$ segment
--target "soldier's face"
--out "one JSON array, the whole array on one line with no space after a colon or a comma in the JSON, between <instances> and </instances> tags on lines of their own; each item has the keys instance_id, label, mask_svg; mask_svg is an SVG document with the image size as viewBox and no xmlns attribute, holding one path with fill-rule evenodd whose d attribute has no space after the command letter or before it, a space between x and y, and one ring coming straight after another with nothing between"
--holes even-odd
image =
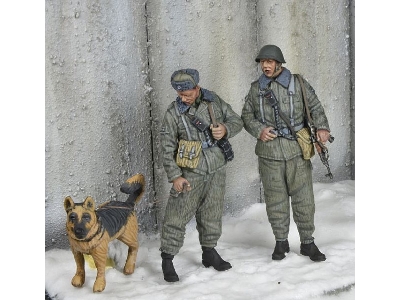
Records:
<instances>
[{"instance_id":1,"label":"soldier's face","mask_svg":"<svg viewBox=\"0 0 400 300\"><path fill-rule=\"evenodd\" d=\"M193 104L198 96L199 96L200 87L198 86L197 86L193 89L192 89L180 92L177 92L179 96L185 104L189 105L189 106Z\"/></svg>"},{"instance_id":2,"label":"soldier's face","mask_svg":"<svg viewBox=\"0 0 400 300\"><path fill-rule=\"evenodd\" d=\"M277 61L276 61L272 59L261 59L260 61L260 65L263 72L267 77L271 78L275 72L278 64Z\"/></svg>"}]
</instances>

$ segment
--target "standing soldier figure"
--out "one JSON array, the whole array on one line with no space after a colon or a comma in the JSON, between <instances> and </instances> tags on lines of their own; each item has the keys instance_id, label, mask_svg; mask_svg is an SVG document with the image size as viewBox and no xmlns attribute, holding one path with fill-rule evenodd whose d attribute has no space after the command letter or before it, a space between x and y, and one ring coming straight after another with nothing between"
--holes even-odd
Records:
<instances>
[{"instance_id":1,"label":"standing soldier figure","mask_svg":"<svg viewBox=\"0 0 400 300\"><path fill-rule=\"evenodd\" d=\"M293 77L289 70L281 65L286 62L280 48L274 45L264 45L255 60L259 62L263 73L258 80L252 82L243 107L241 116L246 131L258 140L254 151L258 157L259 169L264 191L267 215L272 228L276 243L272 256L272 260L282 260L290 250L288 240L290 217L290 204L292 208L293 215L300 237L300 253L315 261L325 261L326 257L315 244L313 234L315 230L314 222L315 206L312 179L312 166L310 156L305 157L300 144L299 132L306 132L304 99L302 93L302 83L304 88L312 118L317 129L316 134L317 139L323 146L330 137L330 131L328 121L323 108L314 90L308 82L298 75Z\"/></svg>"},{"instance_id":2,"label":"standing soldier figure","mask_svg":"<svg viewBox=\"0 0 400 300\"><path fill-rule=\"evenodd\" d=\"M168 180L172 185L165 213L161 234L161 245L162 269L165 281L174 282L179 280L172 261L183 245L186 225L195 215L200 244L202 249L202 262L205 267L211 266L220 271L231 269L231 264L222 259L215 248L222 232L222 217L224 205L226 170L227 161L233 158L233 149L225 148L231 155L226 159L224 152L219 143L238 134L244 126L239 114L235 113L229 104L224 101L216 94L199 86L199 72L194 69L182 69L173 73L171 77L171 85L177 91L178 97L168 107L164 117L160 136L163 153L163 164ZM209 108L215 118L215 122L213 126ZM223 144L230 146L229 142Z\"/></svg>"}]
</instances>

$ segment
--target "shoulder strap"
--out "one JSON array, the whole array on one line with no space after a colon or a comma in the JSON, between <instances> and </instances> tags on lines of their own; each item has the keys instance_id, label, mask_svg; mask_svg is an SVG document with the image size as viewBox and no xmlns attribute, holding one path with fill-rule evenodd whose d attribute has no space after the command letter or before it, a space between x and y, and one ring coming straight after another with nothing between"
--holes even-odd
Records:
<instances>
[{"instance_id":1,"label":"shoulder strap","mask_svg":"<svg viewBox=\"0 0 400 300\"><path fill-rule=\"evenodd\" d=\"M292 74L291 77L290 83L289 84L288 91L289 95L294 95L295 93L295 83L294 76L296 75Z\"/></svg>"},{"instance_id":2,"label":"shoulder strap","mask_svg":"<svg viewBox=\"0 0 400 300\"><path fill-rule=\"evenodd\" d=\"M213 126L213 127L217 127L217 123L215 117L213 109L211 102L208 102L208 108L210 115Z\"/></svg>"},{"instance_id":3,"label":"shoulder strap","mask_svg":"<svg viewBox=\"0 0 400 300\"><path fill-rule=\"evenodd\" d=\"M294 125L294 116L293 118L294 110L293 96L295 93L295 79L293 74L292 73L288 89L288 92L290 100L290 122L293 127Z\"/></svg>"},{"instance_id":4,"label":"shoulder strap","mask_svg":"<svg viewBox=\"0 0 400 300\"><path fill-rule=\"evenodd\" d=\"M301 76L298 73L297 76L299 80L301 86L301 90L302 90L304 104L307 115L307 119L309 124L313 124L313 121L311 117L308 105L308 101L306 95L306 93L303 80Z\"/></svg>"},{"instance_id":5,"label":"shoulder strap","mask_svg":"<svg viewBox=\"0 0 400 300\"><path fill-rule=\"evenodd\" d=\"M177 104L175 101L174 105L177 115L180 116L182 120L186 130L188 137L189 140L192 140L189 129L188 130L188 126L186 121L183 115L181 114L180 113L177 106Z\"/></svg>"}]
</instances>

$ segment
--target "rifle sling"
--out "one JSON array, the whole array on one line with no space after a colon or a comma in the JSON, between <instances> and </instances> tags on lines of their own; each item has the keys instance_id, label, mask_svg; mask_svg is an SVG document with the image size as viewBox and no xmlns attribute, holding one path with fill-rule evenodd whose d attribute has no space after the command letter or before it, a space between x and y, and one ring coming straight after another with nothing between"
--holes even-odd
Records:
<instances>
[{"instance_id":1,"label":"rifle sling","mask_svg":"<svg viewBox=\"0 0 400 300\"><path fill-rule=\"evenodd\" d=\"M297 139L296 132L293 126L292 126L290 121L284 113L283 115L283 113L278 105L277 106L279 115L283 120L289 128L292 133L292 136L296 139Z\"/></svg>"},{"instance_id":2,"label":"rifle sling","mask_svg":"<svg viewBox=\"0 0 400 300\"><path fill-rule=\"evenodd\" d=\"M269 103L268 103L275 111L275 109L277 110L279 115L283 120L286 124L290 130L292 134L293 138L297 140L296 132L294 128L291 124L290 120L288 118L281 110L278 104L272 105ZM275 120L277 123L277 117L275 112L275 116L276 120Z\"/></svg>"},{"instance_id":3,"label":"rifle sling","mask_svg":"<svg viewBox=\"0 0 400 300\"><path fill-rule=\"evenodd\" d=\"M176 101L174 104L176 112L179 115L177 116L181 116L182 120L186 130L188 137L189 140L192 140L190 132L188 128L187 122L186 121L183 115L181 114L180 113L177 106L177 105Z\"/></svg>"},{"instance_id":4,"label":"rifle sling","mask_svg":"<svg viewBox=\"0 0 400 300\"><path fill-rule=\"evenodd\" d=\"M310 126L314 126L313 121L311 117L308 105L308 101L306 95L306 93L303 80L302 81L302 77L297 74L296 73L297 79L298 77L300 83L303 96L303 99L307 116L307 121L309 125Z\"/></svg>"},{"instance_id":5,"label":"rifle sling","mask_svg":"<svg viewBox=\"0 0 400 300\"><path fill-rule=\"evenodd\" d=\"M211 102L208 102L208 108L210 115L212 121L213 127L217 127L217 124L214 113Z\"/></svg>"}]
</instances>

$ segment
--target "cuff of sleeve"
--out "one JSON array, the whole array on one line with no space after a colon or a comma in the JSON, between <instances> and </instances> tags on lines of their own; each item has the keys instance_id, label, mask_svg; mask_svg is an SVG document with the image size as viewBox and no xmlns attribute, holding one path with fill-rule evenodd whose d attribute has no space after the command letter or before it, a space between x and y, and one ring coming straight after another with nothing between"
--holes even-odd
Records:
<instances>
[{"instance_id":1,"label":"cuff of sleeve","mask_svg":"<svg viewBox=\"0 0 400 300\"><path fill-rule=\"evenodd\" d=\"M168 178L168 182L171 183L177 178L181 177L182 175L182 173L180 173L180 174L172 176Z\"/></svg>"},{"instance_id":2,"label":"cuff of sleeve","mask_svg":"<svg viewBox=\"0 0 400 300\"><path fill-rule=\"evenodd\" d=\"M320 130L328 130L326 131L330 132L330 129L328 128L323 127L319 127L317 130L317 131Z\"/></svg>"}]
</instances>

